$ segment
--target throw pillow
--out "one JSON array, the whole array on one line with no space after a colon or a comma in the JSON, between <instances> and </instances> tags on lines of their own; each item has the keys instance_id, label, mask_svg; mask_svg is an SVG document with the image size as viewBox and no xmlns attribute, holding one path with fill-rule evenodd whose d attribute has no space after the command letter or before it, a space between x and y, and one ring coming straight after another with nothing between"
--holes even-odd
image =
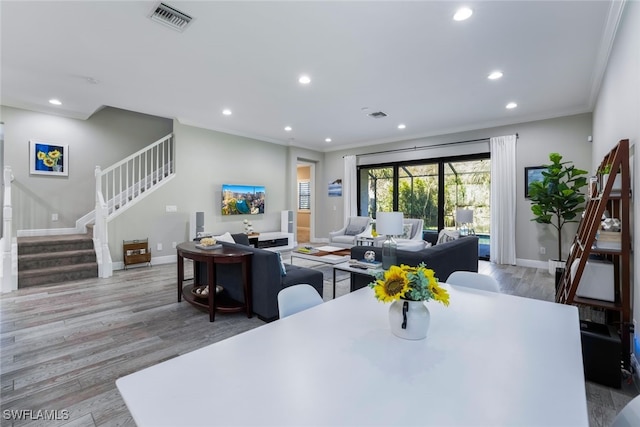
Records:
<instances>
[{"instance_id":1,"label":"throw pillow","mask_svg":"<svg viewBox=\"0 0 640 427\"><path fill-rule=\"evenodd\" d=\"M439 244L455 240L459 238L460 237L459 232L460 231L454 230L446 230L444 229L440 231L436 245L437 244Z\"/></svg>"},{"instance_id":2,"label":"throw pillow","mask_svg":"<svg viewBox=\"0 0 640 427\"><path fill-rule=\"evenodd\" d=\"M250 242L248 237L246 234L242 233L238 233L236 234L232 234L232 237L235 243L241 245L250 246Z\"/></svg>"},{"instance_id":3,"label":"throw pillow","mask_svg":"<svg viewBox=\"0 0 640 427\"><path fill-rule=\"evenodd\" d=\"M365 230L366 226L354 225L351 224L347 226L347 227L344 234L354 236L358 234L363 232Z\"/></svg>"},{"instance_id":4,"label":"throw pillow","mask_svg":"<svg viewBox=\"0 0 640 427\"><path fill-rule=\"evenodd\" d=\"M286 276L286 267L283 260L282 256L280 252L276 252L279 261L281 273L281 276Z\"/></svg>"},{"instance_id":5,"label":"throw pillow","mask_svg":"<svg viewBox=\"0 0 640 427\"><path fill-rule=\"evenodd\" d=\"M223 234L218 236L214 236L217 242L224 242L231 243L235 243L235 241L229 232L227 232Z\"/></svg>"},{"instance_id":6,"label":"throw pillow","mask_svg":"<svg viewBox=\"0 0 640 427\"><path fill-rule=\"evenodd\" d=\"M412 224L408 223L404 223L403 226L403 234L399 236L398 237L398 238L403 239L409 239L411 238L412 230Z\"/></svg>"}]
</instances>

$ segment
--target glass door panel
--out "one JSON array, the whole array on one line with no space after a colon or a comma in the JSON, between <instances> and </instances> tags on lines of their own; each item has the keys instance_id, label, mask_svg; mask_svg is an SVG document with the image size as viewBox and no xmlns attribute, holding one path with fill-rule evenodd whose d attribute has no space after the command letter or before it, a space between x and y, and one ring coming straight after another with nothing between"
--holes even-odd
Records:
<instances>
[{"instance_id":1,"label":"glass door panel","mask_svg":"<svg viewBox=\"0 0 640 427\"><path fill-rule=\"evenodd\" d=\"M424 229L434 231L438 231L438 163L431 164L404 166L400 166L398 171L399 179L398 210L404 213L405 218L424 219Z\"/></svg>"}]
</instances>

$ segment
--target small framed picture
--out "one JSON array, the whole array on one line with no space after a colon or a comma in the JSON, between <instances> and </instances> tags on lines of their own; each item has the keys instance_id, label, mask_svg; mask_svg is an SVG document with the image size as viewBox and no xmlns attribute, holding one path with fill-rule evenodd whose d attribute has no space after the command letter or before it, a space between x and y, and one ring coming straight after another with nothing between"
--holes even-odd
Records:
<instances>
[{"instance_id":1,"label":"small framed picture","mask_svg":"<svg viewBox=\"0 0 640 427\"><path fill-rule=\"evenodd\" d=\"M30 174L34 174L54 176L68 176L68 145L59 144L33 140L29 141L29 152Z\"/></svg>"},{"instance_id":2,"label":"small framed picture","mask_svg":"<svg viewBox=\"0 0 640 427\"><path fill-rule=\"evenodd\" d=\"M525 176L524 180L525 188L525 198L529 198L529 186L532 182L543 181L543 177L542 172L547 170L547 167L543 166L535 166L533 167L525 167Z\"/></svg>"}]
</instances>

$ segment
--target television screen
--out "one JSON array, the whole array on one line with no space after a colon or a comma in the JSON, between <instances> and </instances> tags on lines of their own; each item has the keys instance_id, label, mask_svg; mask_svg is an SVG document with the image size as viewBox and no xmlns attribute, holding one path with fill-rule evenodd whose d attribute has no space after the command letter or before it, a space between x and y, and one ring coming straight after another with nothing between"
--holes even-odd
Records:
<instances>
[{"instance_id":1,"label":"television screen","mask_svg":"<svg viewBox=\"0 0 640 427\"><path fill-rule=\"evenodd\" d=\"M264 214L265 198L265 186L238 185L222 184L222 215L245 215Z\"/></svg>"}]
</instances>

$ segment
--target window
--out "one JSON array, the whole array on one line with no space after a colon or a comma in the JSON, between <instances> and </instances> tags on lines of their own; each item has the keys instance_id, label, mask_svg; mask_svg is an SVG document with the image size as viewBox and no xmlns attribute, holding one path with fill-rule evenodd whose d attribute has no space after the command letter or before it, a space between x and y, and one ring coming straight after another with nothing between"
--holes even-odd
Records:
<instances>
[{"instance_id":1,"label":"window","mask_svg":"<svg viewBox=\"0 0 640 427\"><path fill-rule=\"evenodd\" d=\"M310 200L311 196L310 189L310 181L298 181L298 210L310 210Z\"/></svg>"},{"instance_id":2,"label":"window","mask_svg":"<svg viewBox=\"0 0 640 427\"><path fill-rule=\"evenodd\" d=\"M416 160L391 164L362 166L358 168L359 189L358 208L359 215L375 217L377 211L398 211L404 213L405 218L424 219L424 229L426 233L436 233L442 229L453 229L461 226L455 222L457 208L473 210L473 228L481 240L479 249L481 258L488 257L488 240L490 233L490 162L489 153L472 155L424 160Z\"/></svg>"}]
</instances>

